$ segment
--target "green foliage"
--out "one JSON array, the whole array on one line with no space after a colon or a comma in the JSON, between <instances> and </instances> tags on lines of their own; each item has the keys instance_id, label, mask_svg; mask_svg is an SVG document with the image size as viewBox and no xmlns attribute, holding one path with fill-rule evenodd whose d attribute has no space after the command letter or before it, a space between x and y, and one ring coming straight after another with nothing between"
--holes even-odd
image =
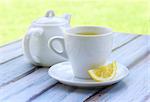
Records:
<instances>
[{"instance_id":1,"label":"green foliage","mask_svg":"<svg viewBox=\"0 0 150 102\"><path fill-rule=\"evenodd\" d=\"M148 29L150 22L150 12L149 14L150 6L150 0L1 0L0 3L0 45L5 44L11 41L13 41L17 39L22 38L31 22L36 19L44 15L44 14L47 10L51 9L55 11L57 15L60 15L64 13L68 13L72 14L72 18L71 23L72 26L81 25L97 25L110 27L114 29L114 31L121 32L126 32L140 34L150 34L150 30Z\"/></svg>"}]
</instances>

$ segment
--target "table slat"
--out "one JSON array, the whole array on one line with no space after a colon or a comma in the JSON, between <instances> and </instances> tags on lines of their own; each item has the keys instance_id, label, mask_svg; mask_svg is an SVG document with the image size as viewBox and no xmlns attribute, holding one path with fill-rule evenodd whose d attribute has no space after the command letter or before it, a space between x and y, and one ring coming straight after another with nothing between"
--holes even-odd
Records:
<instances>
[{"instance_id":1,"label":"table slat","mask_svg":"<svg viewBox=\"0 0 150 102\"><path fill-rule=\"evenodd\" d=\"M0 68L0 87L14 81L19 79L29 74L34 71L36 67L30 64L24 57L24 56L17 58L13 60L1 65Z\"/></svg>"},{"instance_id":2,"label":"table slat","mask_svg":"<svg viewBox=\"0 0 150 102\"><path fill-rule=\"evenodd\" d=\"M134 35L123 33L114 33L114 38L113 45L114 43L113 48L113 50L115 50L119 48L125 44L128 43L133 40L136 39L136 38L142 36L140 35L132 34Z\"/></svg>"},{"instance_id":3,"label":"table slat","mask_svg":"<svg viewBox=\"0 0 150 102\"><path fill-rule=\"evenodd\" d=\"M17 41L13 43L6 46L1 47L0 49L0 53L2 53L2 55L0 57L0 64L5 63L9 61L14 59L15 58L19 57L23 55L22 52L23 52L22 48L22 44L20 39L19 41ZM114 36L115 37L114 44L113 48L116 48L129 41L133 39L134 39L140 35L137 35L133 34L135 35L127 34L115 33Z\"/></svg>"},{"instance_id":4,"label":"table slat","mask_svg":"<svg viewBox=\"0 0 150 102\"><path fill-rule=\"evenodd\" d=\"M140 37L139 37L130 43L124 46L119 49L115 50L112 55L112 59L119 59L119 62L126 65L132 64L134 61L135 60L127 61L130 60L132 58L137 59L137 60L141 57L139 56L143 56L147 51L148 54L147 47L147 38L146 36L142 36ZM127 56L123 58L122 55L125 56ZM135 51L134 53L132 52ZM119 53L122 52L121 54ZM138 57L137 55L138 52Z\"/></svg>"},{"instance_id":5,"label":"table slat","mask_svg":"<svg viewBox=\"0 0 150 102\"><path fill-rule=\"evenodd\" d=\"M8 61L18 57L22 55L22 50L21 45L22 47L21 42L21 40L19 40L11 44L9 44L0 48L0 55L1 53L0 60L0 64L1 64Z\"/></svg>"},{"instance_id":6,"label":"table slat","mask_svg":"<svg viewBox=\"0 0 150 102\"><path fill-rule=\"evenodd\" d=\"M15 82L10 84L5 87L0 88L0 101L3 102L3 101L5 102L13 100L13 102L24 102L28 100L34 96L35 96L40 93L47 88L51 88L49 87L53 85L58 82L57 81L49 77L47 73L48 69L46 68L42 68L44 69L40 69L25 77Z\"/></svg>"},{"instance_id":7,"label":"table slat","mask_svg":"<svg viewBox=\"0 0 150 102\"><path fill-rule=\"evenodd\" d=\"M49 100L47 101L52 102L59 102L60 100L68 95L76 89L75 87L69 87L60 83L58 83L58 84L51 88L51 90L47 93L43 93L42 96L44 97L37 99L39 100L35 100L41 102ZM61 93L60 92L59 94L60 90L62 90ZM48 96L50 97L47 97Z\"/></svg>"},{"instance_id":8,"label":"table slat","mask_svg":"<svg viewBox=\"0 0 150 102\"><path fill-rule=\"evenodd\" d=\"M150 36L147 36L147 37L148 42L147 40L148 45L148 49L150 53Z\"/></svg>"},{"instance_id":9,"label":"table slat","mask_svg":"<svg viewBox=\"0 0 150 102\"><path fill-rule=\"evenodd\" d=\"M150 95L150 85L148 88L148 85L150 81L149 76L150 78L150 69L147 67L150 66L150 63L148 63L148 60L150 60L150 56L146 58L141 62L135 66L130 71L130 72L129 76L119 83L115 85L113 85L109 87L102 91L101 91L94 96L87 100L85 101L88 102L94 101L105 102L120 102L118 101L125 102L144 102L148 99L145 97Z\"/></svg>"},{"instance_id":10,"label":"table slat","mask_svg":"<svg viewBox=\"0 0 150 102\"><path fill-rule=\"evenodd\" d=\"M18 81L22 80L27 77L29 77L28 79L32 78L36 75L31 75L34 73L31 73L31 74L19 80L9 84L9 85L3 86L2 89L5 88L5 92L7 92L6 95L8 97L4 97L0 98L0 99L11 100L18 99L19 97L23 97L24 102L25 101L30 100L35 98L42 93L43 93L43 91L47 90L48 87L50 90L49 90L45 92L45 93L51 91L52 93L56 93L55 92L57 88L55 89L55 87L59 87L61 90L58 90L56 97L56 98L61 99L63 98L58 96L62 96L62 92L63 93L68 97L72 97L70 94L70 93L75 92L74 95L76 95L80 93L78 92L81 92L80 95L82 97L77 97L82 100L83 100L93 94L94 92L92 94L91 90L90 92L84 91L82 92L82 89L80 89L72 90L75 88L70 88L70 87L59 84L57 85L53 88L51 88L50 87L55 84L56 82L55 80L51 81L51 84L47 83L45 88L40 89L43 86L41 85L38 86L38 84L32 83L34 85L32 86L31 87L26 89L22 92L21 92L24 88L19 84L20 85L16 84L16 83L20 83ZM16 91L20 91L18 94L15 90L15 88L10 95L9 90L6 90L7 88L10 84L10 86L16 87L16 85L18 85L19 89ZM139 42L143 43L143 39L142 41L140 40L141 41L137 40L139 41L136 40L141 38L142 37L138 37L138 38L131 42L132 44L129 43L129 44L123 46L132 46L133 43L132 42L138 43ZM137 55L142 51L138 51L137 49L130 49L132 50L131 52L132 54L136 52L137 51L139 52L135 54L137 54ZM47 71L45 71L43 76L47 76L46 75L48 76L43 79L43 80L46 79L52 79L47 75ZM27 82L24 87L29 86L31 82ZM32 89L35 89L37 90L39 88L39 91L35 92L30 92L34 90L30 90ZM32 79L34 80L39 80L39 83L41 79L39 78ZM146 52L145 50L141 50L143 51L143 54L147 53ZM117 53L119 53L119 54L123 52L122 57L124 54L124 52L122 51ZM69 91L66 92L65 90L67 87ZM27 93L31 93L31 94L26 96ZM21 67L23 66L21 65L17 65ZM42 97L43 94L42 95L38 98ZM129 59L130 62L132 60L130 59ZM142 56L144 55L140 55L138 56ZM35 74L37 71L39 70L35 71ZM45 98L47 97L49 96L45 96ZM137 48L139 49L142 47ZM54 89L53 90L53 91L51 90L51 89ZM132 59L133 61L134 59L134 58ZM65 88L65 89L63 88L64 86ZM137 43L136 45L138 46ZM118 50L121 48L117 49ZM19 70L22 68L18 69ZM1 88L0 91L1 93ZM22 62L21 60L20 62ZM42 70L41 68L40 70ZM58 92L60 91L60 93ZM76 96L72 96L74 97ZM15 69L14 70L15 72ZM66 93L68 94L65 94ZM14 94L16 95L13 95Z\"/></svg>"},{"instance_id":11,"label":"table slat","mask_svg":"<svg viewBox=\"0 0 150 102\"><path fill-rule=\"evenodd\" d=\"M145 37L141 37L137 39L130 43L115 51L114 50L114 53L115 55L117 60L120 61L121 58L121 62L126 64L127 65L131 64L131 62L132 64L134 60L135 62L138 55L139 59L140 58L146 54L147 52L145 47L142 48L141 45L145 44ZM72 92L70 92L64 93L65 90L60 90L55 97L51 97L51 100L55 100L60 101L63 99L64 102L70 102L68 101L72 100L72 102L78 102L83 101L94 93L98 91L97 90L77 89ZM50 92L52 96L52 92L53 93L51 89L49 89L49 90L45 92L45 93L38 97L34 100L32 101L37 102L40 100L44 100L45 98L47 99L49 98L49 94ZM127 47L131 47L133 49L126 49ZM136 50L139 49L144 49L144 51L142 50ZM70 88L69 86L64 89ZM137 56L135 57L133 57L133 56L134 53L134 56ZM128 60L125 59L128 57ZM62 94L63 93L62 97L60 94ZM135 45L136 43L136 47L134 47ZM125 55L130 54L127 56ZM54 90L53 90L54 92L56 91ZM116 52L117 50L117 53L115 53ZM70 93L69 95L67 94ZM65 98L63 97L66 96ZM54 93L53 95L55 95ZM144 54L141 54L142 53ZM126 63L127 62L129 63Z\"/></svg>"},{"instance_id":12,"label":"table slat","mask_svg":"<svg viewBox=\"0 0 150 102\"><path fill-rule=\"evenodd\" d=\"M1 81L0 82L0 86L2 86L14 81L15 81L29 74L35 70L36 68L36 67L30 64L24 56L21 56L16 58L12 60L11 60L6 63L1 64L0 69L0 74L1 72L0 77ZM140 35L130 35L122 34L124 35L117 33L115 36L115 40L114 40L116 44L115 43L113 48L116 49L116 47L118 47L124 45L124 43L126 43L131 40L136 38ZM15 53L11 53L11 49L12 50L15 48L13 47L18 48L17 46L20 46L21 49L21 42L18 41L12 44L7 45L6 48L4 47L3 46L1 51L8 52L3 54L5 55L6 53L6 58L7 57L10 58L10 56L7 56L8 55L7 53L10 52L10 55ZM118 43L119 42L121 43Z\"/></svg>"}]
</instances>

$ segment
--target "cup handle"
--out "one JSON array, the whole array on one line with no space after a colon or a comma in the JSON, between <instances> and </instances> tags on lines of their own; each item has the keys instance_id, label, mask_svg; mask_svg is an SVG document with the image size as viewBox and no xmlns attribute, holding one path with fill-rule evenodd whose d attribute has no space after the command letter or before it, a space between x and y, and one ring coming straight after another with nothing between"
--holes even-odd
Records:
<instances>
[{"instance_id":1,"label":"cup handle","mask_svg":"<svg viewBox=\"0 0 150 102\"><path fill-rule=\"evenodd\" d=\"M53 51L54 52L59 55L67 59L68 58L65 48L64 38L60 36L53 36L55 37L51 37L48 42L48 46L50 50L51 48ZM63 49L63 51L61 52L57 51L55 47L53 46L53 42L56 42L54 41L58 41L61 45Z\"/></svg>"},{"instance_id":2,"label":"cup handle","mask_svg":"<svg viewBox=\"0 0 150 102\"><path fill-rule=\"evenodd\" d=\"M30 45L30 41L32 36L37 38L38 39L39 39L43 32L43 29L41 28L33 28L29 29L29 30L25 36L23 40L23 45L24 53L28 59L29 59L32 64L37 65L41 65L39 64L40 62L39 61L35 61L34 58L31 53Z\"/></svg>"}]
</instances>

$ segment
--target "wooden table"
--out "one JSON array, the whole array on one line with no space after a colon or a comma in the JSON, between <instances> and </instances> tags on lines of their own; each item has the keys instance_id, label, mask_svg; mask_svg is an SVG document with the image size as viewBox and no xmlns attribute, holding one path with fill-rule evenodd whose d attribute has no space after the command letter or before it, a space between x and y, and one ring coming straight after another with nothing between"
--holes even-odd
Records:
<instances>
[{"instance_id":1,"label":"wooden table","mask_svg":"<svg viewBox=\"0 0 150 102\"><path fill-rule=\"evenodd\" d=\"M115 59L129 68L130 74L124 79L118 83L110 86L98 88L85 89L74 87L64 85L58 82L49 76L47 72L49 68L42 68L34 66L29 63L25 57L22 52L21 44L21 40L5 45L0 48L0 102L61 102L83 102L81 101L90 102L98 102L96 101L103 102L150 102L150 52L149 54L150 48L150 36L132 35L130 34L116 33L115 36L112 56L111 57Z\"/></svg>"}]
</instances>

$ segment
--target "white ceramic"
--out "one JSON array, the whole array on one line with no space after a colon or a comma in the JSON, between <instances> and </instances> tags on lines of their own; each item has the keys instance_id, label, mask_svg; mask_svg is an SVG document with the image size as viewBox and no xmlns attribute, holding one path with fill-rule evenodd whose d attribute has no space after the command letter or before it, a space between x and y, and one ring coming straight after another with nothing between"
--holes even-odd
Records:
<instances>
[{"instance_id":1,"label":"white ceramic","mask_svg":"<svg viewBox=\"0 0 150 102\"><path fill-rule=\"evenodd\" d=\"M90 78L90 76L88 74L88 70L92 68L96 68L104 64L105 64L111 53L113 41L113 37L112 30L109 28L102 27L98 26L81 26L72 28L66 30L64 37L65 38L57 36L50 38L49 42L49 46L53 51L59 55L65 57L66 59L68 54L69 60L71 62L73 70L75 76L81 78ZM63 50L62 52L58 52L53 44L55 41L60 42L63 48ZM95 32L98 34L96 35L82 35L76 34L83 32Z\"/></svg>"},{"instance_id":2,"label":"white ceramic","mask_svg":"<svg viewBox=\"0 0 150 102\"><path fill-rule=\"evenodd\" d=\"M55 65L54 65L51 67L50 68L48 72L51 77L59 81L64 84L73 86L82 87L96 87L110 85L118 82L124 78L124 77L128 75L129 71L128 68L123 65L119 63L117 63L117 67L118 67L116 74L116 76L111 80L104 82L97 82L91 79L88 79L78 78L74 76L71 64L69 63L71 62L62 62L60 63L59 63Z\"/></svg>"},{"instance_id":3,"label":"white ceramic","mask_svg":"<svg viewBox=\"0 0 150 102\"><path fill-rule=\"evenodd\" d=\"M50 66L56 63L66 60L65 58L56 54L50 49L48 49L47 42L48 44L48 39L54 36L63 36L63 30L70 28L70 17L72 17L68 14L64 14L64 15L60 17L56 17L53 11L51 10L46 13L45 17L42 17L37 20L35 20L29 28L26 35L25 36L23 42L24 53L31 63L36 65L45 66ZM56 43L55 46L59 51L60 49L60 48L59 44Z\"/></svg>"}]
</instances>

